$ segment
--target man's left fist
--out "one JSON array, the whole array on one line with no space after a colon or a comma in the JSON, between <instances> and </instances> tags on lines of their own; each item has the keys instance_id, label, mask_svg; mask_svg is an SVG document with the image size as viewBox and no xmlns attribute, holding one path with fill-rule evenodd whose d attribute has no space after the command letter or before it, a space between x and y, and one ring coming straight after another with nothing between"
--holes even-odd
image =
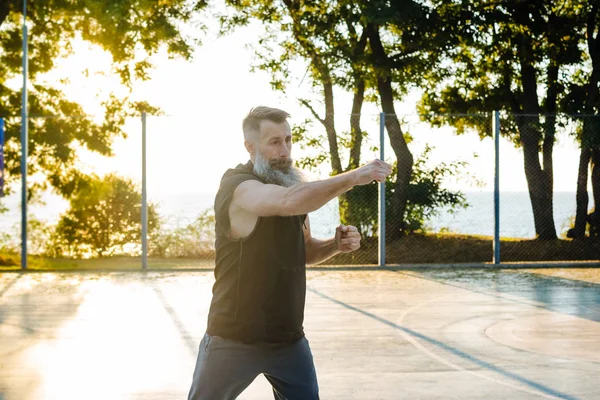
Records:
<instances>
[{"instance_id":1,"label":"man's left fist","mask_svg":"<svg viewBox=\"0 0 600 400\"><path fill-rule=\"evenodd\" d=\"M343 253L346 253L354 251L360 248L361 235L356 227L352 226L341 225L336 228L335 242L336 240L337 250Z\"/></svg>"}]
</instances>

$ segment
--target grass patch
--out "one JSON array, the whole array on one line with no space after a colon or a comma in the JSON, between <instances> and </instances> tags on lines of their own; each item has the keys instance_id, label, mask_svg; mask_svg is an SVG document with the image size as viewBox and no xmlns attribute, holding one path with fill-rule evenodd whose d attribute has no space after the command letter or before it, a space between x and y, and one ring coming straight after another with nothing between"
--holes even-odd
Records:
<instances>
[{"instance_id":1,"label":"grass patch","mask_svg":"<svg viewBox=\"0 0 600 400\"><path fill-rule=\"evenodd\" d=\"M55 258L46 258L34 256L28 257L28 270L37 270L139 270L143 267L141 257L133 257L123 256L83 259ZM214 267L214 259L192 259L170 258L148 258L148 269L163 269L210 268ZM20 270L20 256L8 253L0 253L0 271L9 271Z\"/></svg>"},{"instance_id":2,"label":"grass patch","mask_svg":"<svg viewBox=\"0 0 600 400\"><path fill-rule=\"evenodd\" d=\"M489 236L450 234L412 234L387 244L386 251L386 263L391 264L408 264L431 263L437 264L480 263L492 262L493 254L493 238ZM502 238L501 243L501 262L559 261L582 261L587 260L596 261L600 260L600 240L593 238L578 240L545 240ZM361 249L353 253L341 254L327 261L326 264L378 264L378 245L377 238L368 238L362 242Z\"/></svg>"},{"instance_id":3,"label":"grass patch","mask_svg":"<svg viewBox=\"0 0 600 400\"><path fill-rule=\"evenodd\" d=\"M20 263L19 257L18 257L14 254L2 252L0 252L0 267L10 267L19 265Z\"/></svg>"},{"instance_id":4,"label":"grass patch","mask_svg":"<svg viewBox=\"0 0 600 400\"><path fill-rule=\"evenodd\" d=\"M388 264L459 264L492 262L492 237L484 236L437 233L431 234L410 235L388 244L386 251L386 260ZM501 262L523 262L600 261L600 239L566 240L557 239L548 241L515 239L507 238L501 240ZM128 257L124 256L87 259L54 259L31 256L29 262L29 270L140 270L142 264L141 257ZM377 238L368 238L363 240L361 248L356 252L335 256L320 265L369 265L378 263L378 247ZM214 267L214 257L198 259L174 258L148 258L148 269L179 269L210 268ZM0 271L20 270L20 256L15 253L0 253Z\"/></svg>"},{"instance_id":5,"label":"grass patch","mask_svg":"<svg viewBox=\"0 0 600 400\"><path fill-rule=\"evenodd\" d=\"M19 254L10 252L6 252L0 251L0 272L4 271L21 270L21 258ZM29 268L34 269L47 269L51 268L51 264L50 264L48 259L42 257L36 256L28 256L28 264Z\"/></svg>"},{"instance_id":6,"label":"grass patch","mask_svg":"<svg viewBox=\"0 0 600 400\"><path fill-rule=\"evenodd\" d=\"M49 261L54 269L66 269L89 270L103 269L136 270L142 268L142 261L141 257L114 256L116 257L109 257L86 259L50 259ZM148 258L148 269L154 269L177 268L199 268L214 267L214 260L210 259L194 259L172 258Z\"/></svg>"}]
</instances>

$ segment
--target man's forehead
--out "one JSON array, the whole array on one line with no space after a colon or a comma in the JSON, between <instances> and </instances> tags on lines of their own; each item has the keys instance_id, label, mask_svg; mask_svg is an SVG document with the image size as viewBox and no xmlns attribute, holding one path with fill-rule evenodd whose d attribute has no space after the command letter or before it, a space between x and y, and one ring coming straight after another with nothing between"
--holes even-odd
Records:
<instances>
[{"instance_id":1,"label":"man's forehead","mask_svg":"<svg viewBox=\"0 0 600 400\"><path fill-rule=\"evenodd\" d=\"M291 129L289 123L286 121L279 123L268 120L263 120L260 125L260 129L261 137L267 139L272 137L291 136Z\"/></svg>"}]
</instances>

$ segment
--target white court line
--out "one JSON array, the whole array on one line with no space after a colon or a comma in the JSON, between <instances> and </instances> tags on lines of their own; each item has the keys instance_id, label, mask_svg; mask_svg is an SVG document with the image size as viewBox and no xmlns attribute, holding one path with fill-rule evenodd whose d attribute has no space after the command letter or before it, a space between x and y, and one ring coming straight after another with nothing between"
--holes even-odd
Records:
<instances>
[{"instance_id":1,"label":"white court line","mask_svg":"<svg viewBox=\"0 0 600 400\"><path fill-rule=\"evenodd\" d=\"M399 334L416 348L431 358L460 372L464 372L479 378L498 384L512 388L519 391L551 399L561 399L561 397L554 396L538 391L517 385L511 383L503 380L487 376L483 374L474 371L468 370L433 352L421 344L417 339L400 329L395 329ZM403 321L407 315L427 305L450 297L455 295L445 295L433 299L412 307L404 312L398 320L397 325L401 326ZM490 372L494 372L492 369Z\"/></svg>"}]
</instances>

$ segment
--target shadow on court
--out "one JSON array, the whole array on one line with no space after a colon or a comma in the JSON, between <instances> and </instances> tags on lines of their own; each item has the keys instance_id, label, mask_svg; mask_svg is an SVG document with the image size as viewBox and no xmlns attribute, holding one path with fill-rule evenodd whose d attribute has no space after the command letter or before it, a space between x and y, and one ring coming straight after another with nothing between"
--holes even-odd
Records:
<instances>
[{"instance_id":1,"label":"shadow on court","mask_svg":"<svg viewBox=\"0 0 600 400\"><path fill-rule=\"evenodd\" d=\"M581 280L558 277L523 271L482 270L465 272L460 270L451 271L437 270L427 270L415 275L424 278L446 285L454 285L460 288L493 295L510 294L514 301L524 300L529 304L534 301L537 306L552 311L600 322L600 284ZM599 270L589 268L590 273ZM411 272L399 272L405 274L411 274Z\"/></svg>"}]
</instances>

